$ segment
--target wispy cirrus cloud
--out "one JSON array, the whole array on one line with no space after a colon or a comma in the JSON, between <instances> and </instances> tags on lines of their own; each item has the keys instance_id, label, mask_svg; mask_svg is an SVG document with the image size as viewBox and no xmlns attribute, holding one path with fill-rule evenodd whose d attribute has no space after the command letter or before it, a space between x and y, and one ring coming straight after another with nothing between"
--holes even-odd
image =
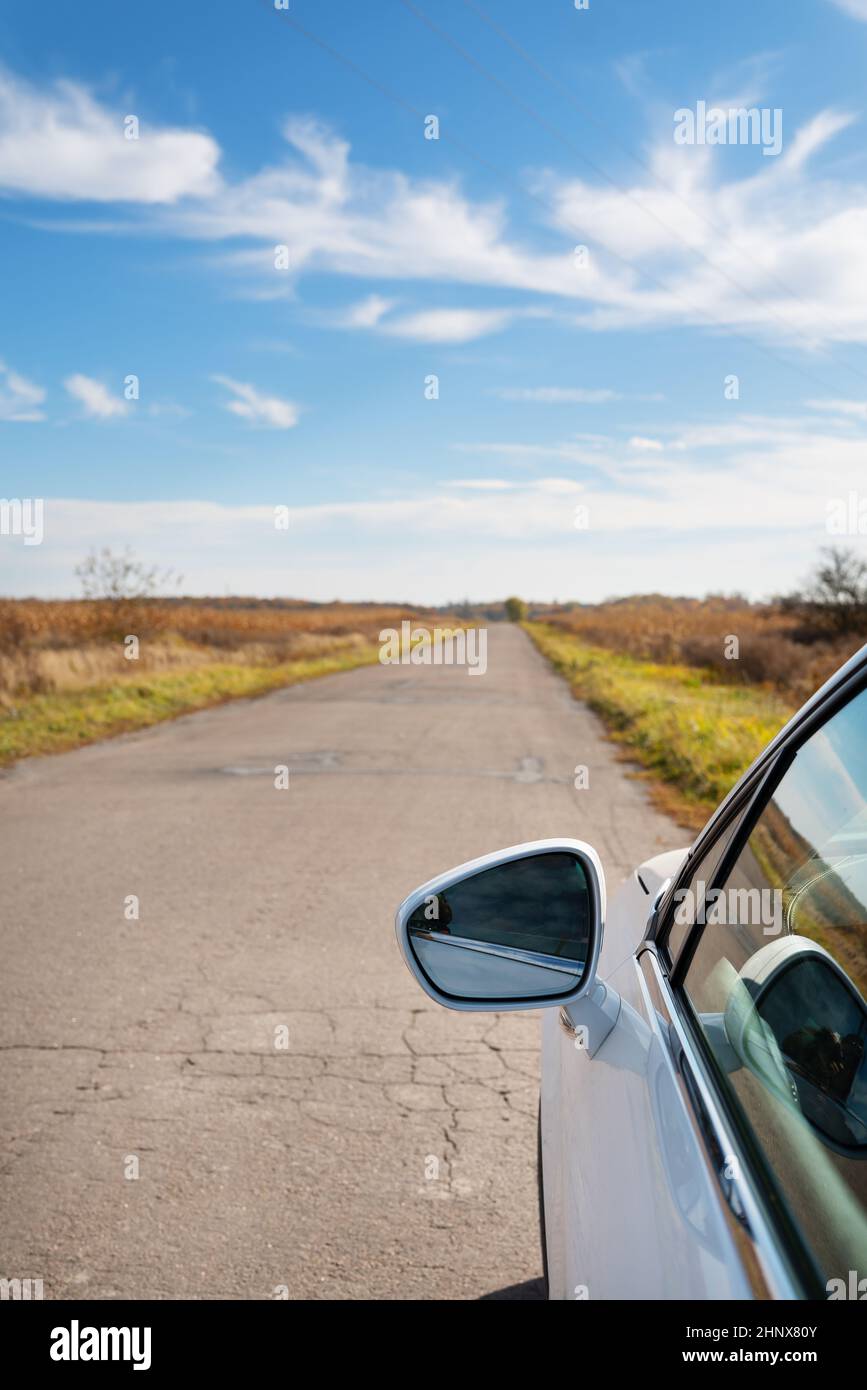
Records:
<instances>
[{"instance_id":1,"label":"wispy cirrus cloud","mask_svg":"<svg viewBox=\"0 0 867 1390\"><path fill-rule=\"evenodd\" d=\"M224 375L216 374L211 378L230 392L231 398L224 402L224 409L243 419L252 426L279 429L288 429L297 425L300 413L299 408L294 402L264 394L250 384L237 381Z\"/></svg>"},{"instance_id":2,"label":"wispy cirrus cloud","mask_svg":"<svg viewBox=\"0 0 867 1390\"><path fill-rule=\"evenodd\" d=\"M807 405L810 409L849 419L858 419L867 422L867 401L855 401L847 399L814 399L807 401Z\"/></svg>"},{"instance_id":3,"label":"wispy cirrus cloud","mask_svg":"<svg viewBox=\"0 0 867 1390\"><path fill-rule=\"evenodd\" d=\"M591 465L535 476L524 468L520 475L452 479L432 489L425 481L404 495L300 504L290 509L293 535L321 536L332 527L362 526L375 536L389 535L396 522L412 527L411 536L449 534L527 539L562 536L573 530L572 502L579 495L590 509L590 529L602 533L654 532L662 525L667 533L729 531L735 534L801 527L820 539L824 529L826 500L860 485L867 431L831 434L818 427L801 429L797 446L791 444L791 420L780 416L777 440L772 442L768 417L766 443L760 447L748 444L720 453L713 447L695 444L689 453L678 452L668 443L649 458L633 457L627 440L608 437ZM154 537L167 528L164 544L173 546L172 525L210 528L220 544L234 544L234 526L251 528L263 545L274 532L274 507L269 505L226 506L204 501L176 502L102 503L58 501L58 515L76 516L88 541L99 535L99 511L112 518L125 511ZM280 531L274 544L286 544ZM769 479L778 485L770 492Z\"/></svg>"},{"instance_id":4,"label":"wispy cirrus cloud","mask_svg":"<svg viewBox=\"0 0 867 1390\"><path fill-rule=\"evenodd\" d=\"M352 305L338 316L337 320L340 326L348 328L374 328L378 326L383 318L387 314L394 308L396 301L376 294L372 294Z\"/></svg>"},{"instance_id":5,"label":"wispy cirrus cloud","mask_svg":"<svg viewBox=\"0 0 867 1390\"><path fill-rule=\"evenodd\" d=\"M547 444L537 441L522 442L518 441L501 441L457 442L451 446L454 451L465 454L495 456L502 462L516 466L539 459L551 459L592 466L598 461L598 450L609 442L603 435L597 438L577 437L573 440Z\"/></svg>"},{"instance_id":6,"label":"wispy cirrus cloud","mask_svg":"<svg viewBox=\"0 0 867 1390\"><path fill-rule=\"evenodd\" d=\"M214 239L245 236L268 247L288 235L294 276L314 271L387 281L439 282L524 293L539 308L580 306L573 323L594 330L689 324L745 330L811 348L834 341L867 341L867 305L859 288L867 279L867 190L860 185L814 174L813 161L855 119L851 113L821 111L794 131L778 161L763 160L747 175L726 174L725 150L674 145L670 128L660 132L649 154L650 175L620 188L546 172L530 177L530 190L547 209L548 226L562 236L561 252L543 251L510 235L505 201L473 202L455 181L418 180L393 170L373 169L352 162L348 145L323 125L296 117L283 130L292 152L285 162L199 202L160 214L165 225L180 235ZM449 318L428 321L423 309L391 323L385 314L378 315L374 327L401 336L449 334ZM515 307L471 311L492 317L452 321L455 342L514 321ZM578 267L572 252L578 241L590 247L587 262Z\"/></svg>"},{"instance_id":7,"label":"wispy cirrus cloud","mask_svg":"<svg viewBox=\"0 0 867 1390\"><path fill-rule=\"evenodd\" d=\"M310 115L294 115L285 121L286 158L233 181L218 174L219 148L210 136L193 130L157 129L138 141L124 141L118 112L109 111L82 87L65 82L41 91L6 74L0 80L0 190L45 198L146 204L126 213L162 235L239 246L216 260L243 273L252 297L290 297L299 277L326 274L384 283L447 284L510 293L510 304L465 308L413 306L395 314L393 303L369 297L342 325L425 342L466 342L512 325L523 312L557 313L579 328L593 330L694 325L745 331L812 349L835 342L867 342L867 189L860 183L815 173L815 159L856 119L849 111L821 110L791 133L778 160L761 159L745 175L726 149L674 145L671 128L658 127L648 153L649 172L620 187L543 170L527 176L528 190L536 199L545 236L514 236L505 199L472 200L457 179L423 178L354 161L347 140ZM289 271L274 269L274 246L288 246ZM577 243L589 246L588 258L578 266L572 251Z\"/></svg>"},{"instance_id":8,"label":"wispy cirrus cloud","mask_svg":"<svg viewBox=\"0 0 867 1390\"><path fill-rule=\"evenodd\" d=\"M494 478L482 478L480 479L457 479L444 481L442 486L461 490L478 491L505 491L512 490L518 485L513 481Z\"/></svg>"},{"instance_id":9,"label":"wispy cirrus cloud","mask_svg":"<svg viewBox=\"0 0 867 1390\"><path fill-rule=\"evenodd\" d=\"M854 18L862 21L867 22L867 0L830 0L838 8Z\"/></svg>"},{"instance_id":10,"label":"wispy cirrus cloud","mask_svg":"<svg viewBox=\"0 0 867 1390\"><path fill-rule=\"evenodd\" d=\"M80 373L75 373L64 379L64 386L69 395L79 403L86 418L105 420L122 417L129 412L129 403L123 398L113 395L109 389L103 382Z\"/></svg>"},{"instance_id":11,"label":"wispy cirrus cloud","mask_svg":"<svg viewBox=\"0 0 867 1390\"><path fill-rule=\"evenodd\" d=\"M13 422L36 422L45 419L41 407L46 395L45 390L13 370L0 360L0 421Z\"/></svg>"},{"instance_id":12,"label":"wispy cirrus cloud","mask_svg":"<svg viewBox=\"0 0 867 1390\"><path fill-rule=\"evenodd\" d=\"M492 393L504 400L510 401L549 404L601 404L621 399L621 393L608 388L551 387L536 387L534 388L495 388Z\"/></svg>"},{"instance_id":13,"label":"wispy cirrus cloud","mask_svg":"<svg viewBox=\"0 0 867 1390\"><path fill-rule=\"evenodd\" d=\"M482 309L467 307L440 307L394 314L399 302L373 293L336 315L329 315L325 321L335 326L352 329L372 329L386 335L422 343L462 344L504 330L516 317L536 312L525 308Z\"/></svg>"},{"instance_id":14,"label":"wispy cirrus cloud","mask_svg":"<svg viewBox=\"0 0 867 1390\"><path fill-rule=\"evenodd\" d=\"M40 550L38 572L24 547L14 552L8 585L11 592L49 594L61 591L87 546L129 544L150 563L173 564L182 545L189 592L302 593L311 597L387 598L406 587L422 601L442 602L465 586L468 553L485 592L557 593L590 601L611 594L646 590L649 565L661 592L704 592L730 571L736 554L738 588L758 597L795 583L818 545L828 544L828 506L862 486L867 429L857 418L836 429L833 417L745 417L743 435L734 437L729 419L708 420L700 438L687 427L672 429L660 451L632 451L627 437L596 436L582 463L573 458L572 440L505 455L516 471L453 479L437 487L421 476L400 494L295 505L290 512L291 548L285 531L276 529L274 504L224 505L202 500L135 502L45 499L50 538ZM577 506L588 521L585 529L576 529ZM867 547L866 538L854 536L847 543Z\"/></svg>"},{"instance_id":15,"label":"wispy cirrus cloud","mask_svg":"<svg viewBox=\"0 0 867 1390\"><path fill-rule=\"evenodd\" d=\"M585 484L579 480L562 477L544 477L535 479L521 481L492 478L488 479L456 479L443 482L442 486L450 489L480 491L513 491L565 495L585 491Z\"/></svg>"},{"instance_id":16,"label":"wispy cirrus cloud","mask_svg":"<svg viewBox=\"0 0 867 1390\"><path fill-rule=\"evenodd\" d=\"M420 342L457 344L469 342L502 330L511 324L520 311L505 309L488 310L467 308L423 310L382 324L383 331L392 336Z\"/></svg>"}]
</instances>

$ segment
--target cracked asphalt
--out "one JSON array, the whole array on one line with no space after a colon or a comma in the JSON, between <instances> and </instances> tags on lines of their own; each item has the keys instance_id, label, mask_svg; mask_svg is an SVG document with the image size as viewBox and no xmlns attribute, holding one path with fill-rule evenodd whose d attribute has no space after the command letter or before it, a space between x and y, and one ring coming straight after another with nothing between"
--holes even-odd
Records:
<instances>
[{"instance_id":1,"label":"cracked asphalt","mask_svg":"<svg viewBox=\"0 0 867 1390\"><path fill-rule=\"evenodd\" d=\"M650 806L643 783L630 776L592 714L574 700L518 628L492 626L485 677L452 668L371 667L215 709L66 755L23 763L0 779L3 838L0 1111L0 1276L43 1277L45 1298L536 1298L540 1296L535 1177L539 1015L455 1014L428 1002L404 968L393 935L393 909L415 884L461 861L524 840L565 834L590 840L600 852L611 889L644 857L682 843L685 834ZM577 764L589 767L589 789L574 790ZM289 767L288 789L274 786L278 765Z\"/></svg>"}]
</instances>

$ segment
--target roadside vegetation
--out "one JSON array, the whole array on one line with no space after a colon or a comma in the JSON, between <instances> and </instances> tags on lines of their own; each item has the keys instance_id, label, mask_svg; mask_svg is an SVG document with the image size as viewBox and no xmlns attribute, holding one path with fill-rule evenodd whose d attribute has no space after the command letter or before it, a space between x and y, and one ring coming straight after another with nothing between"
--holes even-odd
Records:
<instances>
[{"instance_id":1,"label":"roadside vegetation","mask_svg":"<svg viewBox=\"0 0 867 1390\"><path fill-rule=\"evenodd\" d=\"M525 627L538 647L570 684L573 691L603 718L613 739L647 770L656 800L686 826L698 829L738 778L797 708L867 639L867 565L849 552L830 548L801 589L766 604L752 604L740 597L713 597L703 600L643 595L596 605L571 605L551 610L532 605Z\"/></svg>"},{"instance_id":2,"label":"roadside vegetation","mask_svg":"<svg viewBox=\"0 0 867 1390\"><path fill-rule=\"evenodd\" d=\"M660 806L691 828L698 829L741 774L794 711L791 704L771 689L721 683L712 672L680 664L643 661L585 641L553 625L531 622L525 625L532 639L558 672L569 681L572 691L602 717L612 737L663 784L653 793Z\"/></svg>"},{"instance_id":3,"label":"roadside vegetation","mask_svg":"<svg viewBox=\"0 0 867 1390\"><path fill-rule=\"evenodd\" d=\"M239 697L254 697L284 686L377 661L379 631L408 619L423 620L423 615L410 607L231 598L197 600L159 596L152 591L170 578L142 568L134 557L105 551L91 557L77 570L87 597L76 601L0 600L0 767L27 756L61 751Z\"/></svg>"},{"instance_id":4,"label":"roadside vegetation","mask_svg":"<svg viewBox=\"0 0 867 1390\"><path fill-rule=\"evenodd\" d=\"M251 664L243 652L239 660L201 662L191 670L182 661L173 669L148 674L141 672L43 694L31 694L0 706L0 767L24 757L64 751L96 740L134 730L236 698L259 696L278 688L375 661L379 645L362 641L335 646L333 654L266 665ZM191 662L197 662L201 653L190 651Z\"/></svg>"}]
</instances>

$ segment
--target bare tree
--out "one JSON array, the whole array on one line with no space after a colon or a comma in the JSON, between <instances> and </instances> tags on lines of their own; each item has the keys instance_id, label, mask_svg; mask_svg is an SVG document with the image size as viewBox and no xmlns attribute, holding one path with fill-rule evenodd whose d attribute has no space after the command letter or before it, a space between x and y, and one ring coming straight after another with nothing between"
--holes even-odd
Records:
<instances>
[{"instance_id":1,"label":"bare tree","mask_svg":"<svg viewBox=\"0 0 867 1390\"><path fill-rule=\"evenodd\" d=\"M853 550L832 546L821 549L821 558L801 589L778 599L782 609L798 616L804 624L801 634L807 641L811 637L867 633L867 562Z\"/></svg>"},{"instance_id":2,"label":"bare tree","mask_svg":"<svg viewBox=\"0 0 867 1390\"><path fill-rule=\"evenodd\" d=\"M116 554L108 547L90 552L86 560L77 566L75 572L81 583L85 598L120 604L154 597L164 586L173 581L179 586L183 577L170 569L161 570L156 566L148 568L136 558L131 548L127 546L122 554Z\"/></svg>"},{"instance_id":3,"label":"bare tree","mask_svg":"<svg viewBox=\"0 0 867 1390\"><path fill-rule=\"evenodd\" d=\"M127 546L121 555L106 547L98 551L91 551L86 560L77 566L75 572L81 583L85 598L94 604L95 634L107 640L116 640L132 633L139 635L146 631L151 634L165 625L165 611L152 602L164 587L173 581L179 586L183 577L171 570L143 564Z\"/></svg>"}]
</instances>

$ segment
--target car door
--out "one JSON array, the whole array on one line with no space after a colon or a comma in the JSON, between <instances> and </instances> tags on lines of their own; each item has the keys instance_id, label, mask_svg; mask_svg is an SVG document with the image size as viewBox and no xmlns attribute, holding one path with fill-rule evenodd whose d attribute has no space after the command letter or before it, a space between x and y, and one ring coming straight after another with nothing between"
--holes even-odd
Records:
<instances>
[{"instance_id":1,"label":"car door","mask_svg":"<svg viewBox=\"0 0 867 1390\"><path fill-rule=\"evenodd\" d=\"M798 723L732 798L669 887L639 949L609 971L608 982L623 997L623 1016L594 1057L575 1043L552 1010L544 1024L542 1127L550 1281L555 1297L848 1297L867 1285L867 696L861 679ZM629 928L668 866L651 863L612 904L608 943L618 936L618 918Z\"/></svg>"},{"instance_id":2,"label":"car door","mask_svg":"<svg viewBox=\"0 0 867 1390\"><path fill-rule=\"evenodd\" d=\"M750 1171L804 1291L825 1298L841 1287L867 1287L867 796L867 690L858 689L781 759L763 796L727 853L709 895L715 899L684 943L671 975L681 1013L749 1158Z\"/></svg>"},{"instance_id":3,"label":"car door","mask_svg":"<svg viewBox=\"0 0 867 1390\"><path fill-rule=\"evenodd\" d=\"M605 934L611 967L604 980L622 1000L618 1022L597 1053L591 1056L580 1033L574 1033L565 1010L548 1010L543 1017L541 1123L547 1250L550 1297L559 1299L748 1298L753 1293L706 1133L707 1115L700 1110L667 995L668 987L655 955L642 950L642 941L617 962L615 943L641 935L664 879L676 872L684 856L679 852L644 864L612 900Z\"/></svg>"}]
</instances>

